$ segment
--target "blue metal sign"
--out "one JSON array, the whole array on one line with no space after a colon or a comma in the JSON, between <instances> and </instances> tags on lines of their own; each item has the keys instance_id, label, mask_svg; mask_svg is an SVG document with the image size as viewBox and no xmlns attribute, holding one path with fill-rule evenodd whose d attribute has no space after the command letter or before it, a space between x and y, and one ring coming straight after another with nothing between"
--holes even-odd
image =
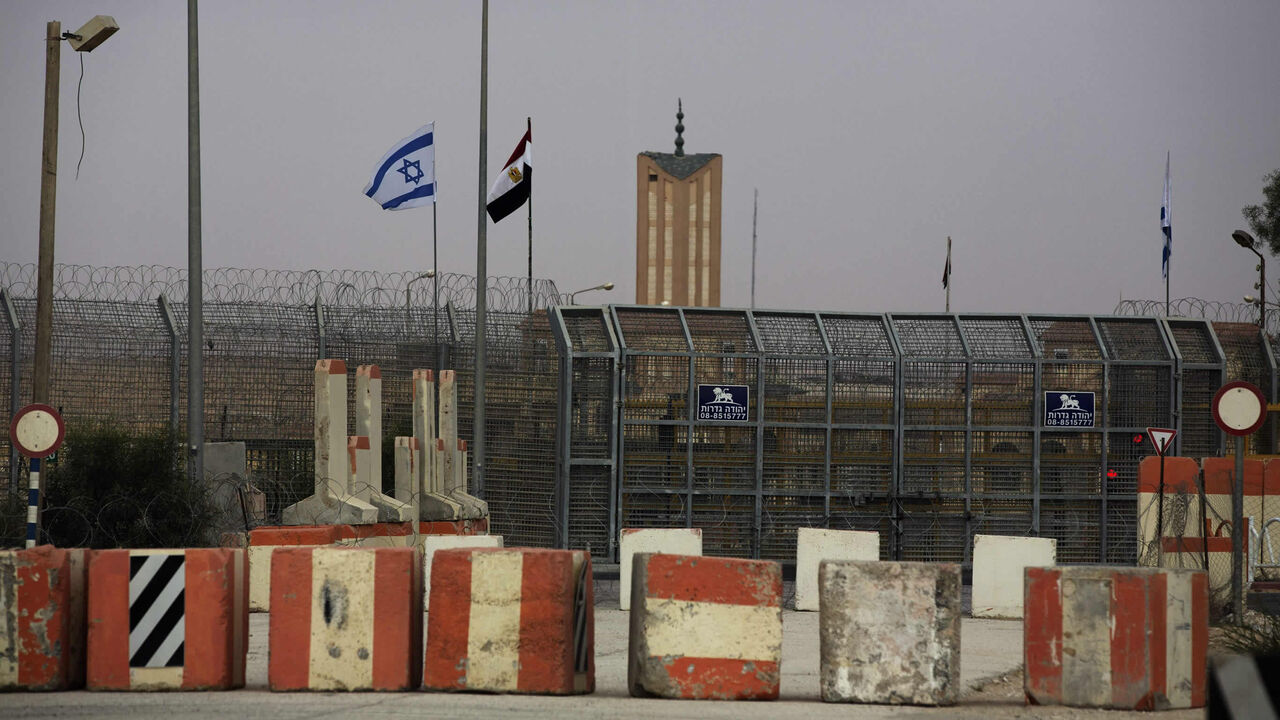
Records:
<instances>
[{"instance_id":1,"label":"blue metal sign","mask_svg":"<svg viewBox=\"0 0 1280 720\"><path fill-rule=\"evenodd\" d=\"M1044 427L1095 427L1095 392L1089 392L1058 390L1045 390L1044 395Z\"/></svg>"},{"instance_id":2,"label":"blue metal sign","mask_svg":"<svg viewBox=\"0 0 1280 720\"><path fill-rule=\"evenodd\" d=\"M717 421L748 422L749 385L707 385L699 384L698 389L698 421Z\"/></svg>"}]
</instances>

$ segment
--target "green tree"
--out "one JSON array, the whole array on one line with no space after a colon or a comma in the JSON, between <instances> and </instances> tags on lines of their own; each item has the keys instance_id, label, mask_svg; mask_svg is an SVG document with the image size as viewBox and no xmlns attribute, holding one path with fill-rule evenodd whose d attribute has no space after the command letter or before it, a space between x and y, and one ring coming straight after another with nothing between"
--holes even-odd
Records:
<instances>
[{"instance_id":1,"label":"green tree","mask_svg":"<svg viewBox=\"0 0 1280 720\"><path fill-rule=\"evenodd\" d=\"M1262 205L1251 205L1243 208L1242 213L1256 238L1262 246L1269 248L1273 255L1280 255L1280 168L1264 177L1265 183L1263 190L1265 200Z\"/></svg>"}]
</instances>

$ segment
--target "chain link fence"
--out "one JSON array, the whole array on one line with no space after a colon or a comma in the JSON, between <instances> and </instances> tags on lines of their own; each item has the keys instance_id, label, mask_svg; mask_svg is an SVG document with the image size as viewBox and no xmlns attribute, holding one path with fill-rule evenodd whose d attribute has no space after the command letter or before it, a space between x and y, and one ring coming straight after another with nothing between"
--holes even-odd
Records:
<instances>
[{"instance_id":1,"label":"chain link fence","mask_svg":"<svg viewBox=\"0 0 1280 720\"><path fill-rule=\"evenodd\" d=\"M475 278L447 273L428 278L422 272L290 271L213 269L203 275L205 440L245 442L250 479L265 493L265 503L245 516L250 524L277 523L282 509L313 493L314 366L317 358L340 358L350 366L377 364L382 371L384 447L397 435L411 435L412 371L418 368L457 369L459 436L472 437ZM55 270L51 401L71 428L104 422L137 434L164 429L185 438L187 383L187 280L185 271L157 266L104 268L62 265ZM494 532L509 534L524 544L549 545L554 534L551 494L557 369L545 309L560 297L551 281L496 277L487 283L490 502ZM0 367L10 371L0 381L0 407L6 408L5 421L30 398L35 328L35 266L0 263ZM0 440L0 459L10 496L3 523L25 523L26 468L5 434ZM95 533L93 517L82 518L87 537ZM382 490L392 491L389 460ZM354 428L354 402L349 402L348 427Z\"/></svg>"},{"instance_id":2,"label":"chain link fence","mask_svg":"<svg viewBox=\"0 0 1280 720\"><path fill-rule=\"evenodd\" d=\"M1249 379L1274 398L1277 352L1250 323L1140 316L1088 316L817 313L625 306L567 307L550 281L492 277L488 285L486 487L475 489L489 502L493 529L511 544L587 548L605 562L616 559L618 531L624 527L689 526L702 528L707 553L792 561L797 527L814 526L879 531L883 557L968 563L974 533L1053 536L1064 562L1136 562L1137 558L1137 464L1150 450L1143 435L1149 425L1177 428L1180 455L1220 456L1225 443L1207 413L1213 393L1226 379ZM446 274L218 269L203 276L205 439L245 442L250 479L265 495L251 502L236 494L246 524L269 524L314 489L313 374L317 358L381 367L384 449L396 435L411 435L412 369L449 367L457 371L459 437L473 438L475 278ZM185 437L187 280L184 271L158 267L114 268L58 266L55 277L52 400L71 426L102 421L136 433L163 429ZM0 405L11 414L30 397L35 307L34 265L0 266ZM700 419L699 386L748 388L741 421ZM1055 424L1047 418L1062 396L1093 398L1088 425ZM12 499L25 497L25 468L5 437L0 438L0 462ZM1274 451L1271 423L1253 438L1252 452ZM384 460L383 492L391 493L390 460Z\"/></svg>"}]
</instances>

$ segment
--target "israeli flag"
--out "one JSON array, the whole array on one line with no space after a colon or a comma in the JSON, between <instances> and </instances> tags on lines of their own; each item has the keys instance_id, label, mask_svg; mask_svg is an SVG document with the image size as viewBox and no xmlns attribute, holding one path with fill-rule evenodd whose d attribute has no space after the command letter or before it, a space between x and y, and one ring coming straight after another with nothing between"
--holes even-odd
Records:
<instances>
[{"instance_id":1,"label":"israeli flag","mask_svg":"<svg viewBox=\"0 0 1280 720\"><path fill-rule=\"evenodd\" d=\"M435 202L436 188L434 172L433 122L424 126L392 147L377 164L372 177L364 192L384 209L397 210L424 206Z\"/></svg>"}]
</instances>

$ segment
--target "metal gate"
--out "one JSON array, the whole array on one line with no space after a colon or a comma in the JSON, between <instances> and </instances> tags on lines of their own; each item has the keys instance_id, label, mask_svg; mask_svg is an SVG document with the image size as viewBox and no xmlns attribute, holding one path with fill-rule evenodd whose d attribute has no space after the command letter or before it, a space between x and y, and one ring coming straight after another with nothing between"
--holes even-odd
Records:
<instances>
[{"instance_id":1,"label":"metal gate","mask_svg":"<svg viewBox=\"0 0 1280 720\"><path fill-rule=\"evenodd\" d=\"M615 558L620 527L701 527L707 554L794 561L796 528L823 527L879 531L883 558L970 563L973 534L1035 535L1056 538L1061 562L1133 563L1136 558L1136 481L1139 458L1151 453L1143 433L1150 426L1177 427L1180 454L1219 455L1223 438L1206 414L1213 393L1227 377L1250 379L1271 394L1274 362L1256 327L1199 320L1126 317L965 314L859 314L626 306L554 308L552 325L561 359L560 421L557 437L557 482L561 544ZM742 419L699 419L699 385L748 388ZM1090 424L1063 424L1048 413L1091 398Z\"/></svg>"}]
</instances>

